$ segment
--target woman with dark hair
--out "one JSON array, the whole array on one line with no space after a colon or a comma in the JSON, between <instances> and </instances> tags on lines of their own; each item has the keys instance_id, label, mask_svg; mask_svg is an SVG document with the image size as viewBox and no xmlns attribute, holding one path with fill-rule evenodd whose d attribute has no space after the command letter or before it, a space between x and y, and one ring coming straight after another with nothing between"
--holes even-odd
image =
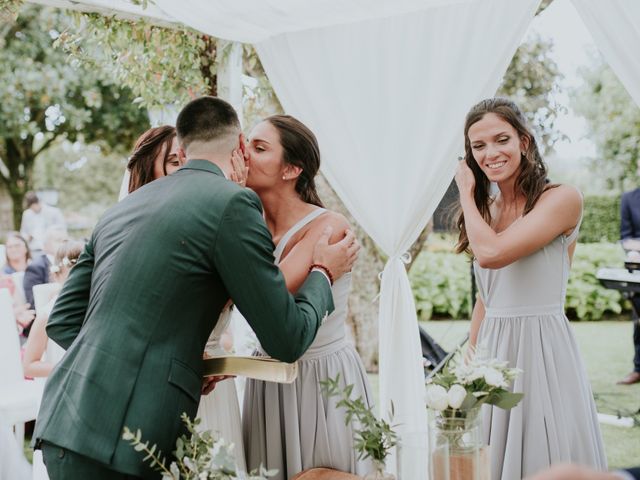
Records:
<instances>
[{"instance_id":1,"label":"woman with dark hair","mask_svg":"<svg viewBox=\"0 0 640 480\"><path fill-rule=\"evenodd\" d=\"M154 180L173 173L182 166L184 159L180 159L175 127L167 125L151 128L142 134L137 140L132 153L129 159L127 167L130 174L128 188L129 193Z\"/></svg>"},{"instance_id":2,"label":"woman with dark hair","mask_svg":"<svg viewBox=\"0 0 640 480\"><path fill-rule=\"evenodd\" d=\"M373 399L365 370L355 348L347 341L345 321L347 317L351 275L347 273L332 286L335 308L320 328L312 345L298 362L298 378L291 384L279 384L255 380L247 380L243 409L243 430L248 469L255 469L262 463L267 469L278 469L277 479L288 479L305 469L321 466L362 475L371 470L369 460L359 460L355 450L351 424L345 424L345 410L336 406L336 400L323 394L320 382L338 376L341 387L353 384L352 397L361 396L365 406L371 409ZM251 132L246 152L249 171L246 184L258 194L263 204L265 219L276 246L274 256L284 275L290 292L296 292L307 276L312 266L312 253L315 242L327 227L332 227L332 243L341 239L349 225L342 215L324 209L316 190L315 178L320 166L320 151L314 134L303 124L292 116L276 115L263 120Z\"/></svg>"},{"instance_id":3,"label":"woman with dark hair","mask_svg":"<svg viewBox=\"0 0 640 480\"><path fill-rule=\"evenodd\" d=\"M510 410L487 406L483 407L485 437L490 445L492 478L507 480L525 477L556 463L571 462L606 470L606 461L592 393L573 333L564 312L564 301L570 265L582 216L582 197L579 191L568 185L548 184L546 167L540 155L535 139L518 107L508 99L494 98L477 103L468 113L464 127L465 157L458 166L456 181L460 194L460 205L458 253L465 251L473 254L479 295L473 311L470 330L470 343L477 355L500 359L523 371L511 387L512 391L525 393L518 406ZM497 185L498 194L491 196L491 182Z\"/></svg>"}]
</instances>

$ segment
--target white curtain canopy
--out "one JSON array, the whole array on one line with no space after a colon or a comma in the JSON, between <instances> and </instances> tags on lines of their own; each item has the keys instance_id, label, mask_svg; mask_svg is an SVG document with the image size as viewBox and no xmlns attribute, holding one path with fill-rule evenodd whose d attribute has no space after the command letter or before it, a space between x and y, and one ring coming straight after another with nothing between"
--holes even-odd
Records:
<instances>
[{"instance_id":1,"label":"white curtain canopy","mask_svg":"<svg viewBox=\"0 0 640 480\"><path fill-rule=\"evenodd\" d=\"M353 216L390 258L382 275L379 324L380 348L380 410L387 415L392 401L401 438L424 438L423 449L405 448L401 460L405 478L426 478L426 412L424 402L424 380L415 305L402 257L425 226L451 180L462 145L462 125L466 111L476 101L493 95L538 6L539 0L396 1L321 1L310 4L293 1L222 1L211 4L205 0L188 2L192 9L168 0L156 0L157 6L180 21L211 34L244 41L254 41L265 70L286 112L304 121L319 137L324 173Z\"/></svg>"},{"instance_id":2,"label":"white curtain canopy","mask_svg":"<svg viewBox=\"0 0 640 480\"><path fill-rule=\"evenodd\" d=\"M154 0L146 10L126 0L30 0L37 3L125 16L130 18L147 17L156 23L181 23L208 34L233 41L254 43L267 73L285 110L305 122L318 135L323 157L323 172L354 217L390 258L383 272L380 301L380 411L386 415L393 400L401 441L426 431L423 376L416 313L402 257L428 221L452 178L457 157L462 151L462 127L466 111L478 100L493 95L541 0L243 0ZM636 102L640 105L640 0L572 0L604 56ZM401 460L403 479L426 478L426 445L421 449L405 443Z\"/></svg>"},{"instance_id":3,"label":"white curtain canopy","mask_svg":"<svg viewBox=\"0 0 640 480\"><path fill-rule=\"evenodd\" d=\"M606 61L618 77L637 105L640 106L640 0L632 0L573 0L574 5Z\"/></svg>"}]
</instances>

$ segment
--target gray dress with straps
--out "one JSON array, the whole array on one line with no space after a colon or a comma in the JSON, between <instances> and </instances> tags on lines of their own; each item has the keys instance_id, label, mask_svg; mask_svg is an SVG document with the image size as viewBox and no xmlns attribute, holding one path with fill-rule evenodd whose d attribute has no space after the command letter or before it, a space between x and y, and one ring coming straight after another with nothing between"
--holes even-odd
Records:
<instances>
[{"instance_id":1,"label":"gray dress with straps","mask_svg":"<svg viewBox=\"0 0 640 480\"><path fill-rule=\"evenodd\" d=\"M483 407L483 426L485 439L490 446L492 479L517 480L556 463L571 462L605 470L607 466L593 395L581 356L571 327L564 312L564 303L570 267L568 248L578 236L579 224L569 236L560 235L547 245L534 253L500 269L484 269L475 264L476 279L486 311L478 336L478 354L510 362L509 367L517 367L523 371L514 382L511 390L524 393L524 397L518 406L510 410L487 406Z\"/></svg>"},{"instance_id":2,"label":"gray dress with straps","mask_svg":"<svg viewBox=\"0 0 640 480\"><path fill-rule=\"evenodd\" d=\"M370 460L359 460L353 444L353 432L351 424L345 424L345 410L336 407L337 397L328 398L322 392L320 381L340 375L340 386L354 385L352 397L362 396L365 405L373 409L373 397L365 370L356 351L346 338L346 322L352 274L348 273L336 281L332 287L335 309L321 326L313 343L300 360L298 378L291 384L280 384L249 379L246 386L243 408L243 434L249 471L262 464L270 469L279 469L275 480L286 480L303 470L314 467L331 467L342 471L363 475L371 470ZM276 263L280 262L281 255L287 243L295 233L323 213L325 209L317 209L293 226L281 239L274 253Z\"/></svg>"}]
</instances>

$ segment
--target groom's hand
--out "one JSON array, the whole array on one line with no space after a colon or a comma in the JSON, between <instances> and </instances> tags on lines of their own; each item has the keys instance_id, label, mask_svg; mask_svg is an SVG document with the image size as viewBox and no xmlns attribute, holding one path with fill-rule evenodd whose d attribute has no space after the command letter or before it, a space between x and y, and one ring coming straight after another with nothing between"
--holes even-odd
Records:
<instances>
[{"instance_id":1,"label":"groom's hand","mask_svg":"<svg viewBox=\"0 0 640 480\"><path fill-rule=\"evenodd\" d=\"M202 395L207 395L213 391L218 382L225 380L225 379L234 378L234 375L222 375L220 376L212 376L204 378L202 387L201 392Z\"/></svg>"},{"instance_id":2,"label":"groom's hand","mask_svg":"<svg viewBox=\"0 0 640 480\"><path fill-rule=\"evenodd\" d=\"M327 226L318 240L315 246L312 259L313 264L320 265L329 270L332 277L336 280L351 270L357 258L360 247L354 233L350 230L346 230L343 239L333 244L329 244L329 240L333 232L333 226Z\"/></svg>"}]
</instances>

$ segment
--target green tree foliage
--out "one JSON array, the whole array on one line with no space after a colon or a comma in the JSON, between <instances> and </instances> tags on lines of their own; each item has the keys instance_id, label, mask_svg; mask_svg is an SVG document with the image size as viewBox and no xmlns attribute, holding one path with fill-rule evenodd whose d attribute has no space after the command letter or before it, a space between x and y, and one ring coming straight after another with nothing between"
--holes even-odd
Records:
<instances>
[{"instance_id":1,"label":"green tree foliage","mask_svg":"<svg viewBox=\"0 0 640 480\"><path fill-rule=\"evenodd\" d=\"M585 243L604 242L609 242L616 243L620 238L620 195L589 195L584 197L584 210L582 224L580 230L580 241Z\"/></svg>"},{"instance_id":2,"label":"green tree foliage","mask_svg":"<svg viewBox=\"0 0 640 480\"><path fill-rule=\"evenodd\" d=\"M75 12L75 24L60 35L60 46L75 60L89 66L96 66L107 70L115 81L131 89L139 103L150 108L163 107L167 105L182 105L198 95L217 95L217 72L219 64L228 54L231 43L211 37L180 25L154 25L142 19L135 21L93 14ZM247 125L251 126L259 119L275 113L282 113L282 108L268 80L255 50L251 44L243 44L243 67L246 74L255 80L254 85L245 86L244 105L244 115Z\"/></svg>"},{"instance_id":3,"label":"green tree foliage","mask_svg":"<svg viewBox=\"0 0 640 480\"><path fill-rule=\"evenodd\" d=\"M216 95L216 56L224 53L225 44L218 45L217 39L175 24L172 28L150 24L143 19L132 21L95 14L73 12L74 21L60 36L59 43L72 59L86 66L101 68L107 72L115 82L131 89L137 97L136 102L149 107L163 106L168 104L181 105L193 97L205 94Z\"/></svg>"},{"instance_id":4,"label":"green tree foliage","mask_svg":"<svg viewBox=\"0 0 640 480\"><path fill-rule=\"evenodd\" d=\"M136 136L149 126L146 112L132 103L133 97L129 91L116 86L98 69L68 62L66 53L53 47L53 43L70 24L70 18L63 11L26 4L22 7L16 19L3 21L0 25L0 153L0 182L7 188L13 203L14 225L19 226L24 193L33 188L33 172L36 159L61 137L71 141L82 140L87 143L95 143L105 150L128 150Z\"/></svg>"},{"instance_id":5,"label":"green tree foliage","mask_svg":"<svg viewBox=\"0 0 640 480\"><path fill-rule=\"evenodd\" d=\"M607 179L608 187L617 194L637 184L638 178L636 173L638 161L640 160L640 110L613 72L609 67L600 61L587 68L581 69L580 73L584 80L583 84L572 92L572 108L586 119L589 138L596 144L597 156L593 161L593 170Z\"/></svg>"},{"instance_id":6,"label":"green tree foliage","mask_svg":"<svg viewBox=\"0 0 640 480\"><path fill-rule=\"evenodd\" d=\"M562 78L557 65L550 56L553 46L553 41L534 36L521 45L516 52L506 73L497 95L509 97L518 104L527 117L530 125L534 128L542 153L550 153L555 143L564 138L563 134L556 129L556 122L558 115L566 109L557 102L556 96L559 90L559 82Z\"/></svg>"},{"instance_id":7,"label":"green tree foliage","mask_svg":"<svg viewBox=\"0 0 640 480\"><path fill-rule=\"evenodd\" d=\"M59 192L58 206L65 212L71 235L79 238L87 235L100 215L110 206L116 203L126 164L126 157L118 152L107 153L95 145L86 145L81 142L72 143L65 140L55 142L50 149L43 153L34 170L34 189L52 188Z\"/></svg>"}]
</instances>

